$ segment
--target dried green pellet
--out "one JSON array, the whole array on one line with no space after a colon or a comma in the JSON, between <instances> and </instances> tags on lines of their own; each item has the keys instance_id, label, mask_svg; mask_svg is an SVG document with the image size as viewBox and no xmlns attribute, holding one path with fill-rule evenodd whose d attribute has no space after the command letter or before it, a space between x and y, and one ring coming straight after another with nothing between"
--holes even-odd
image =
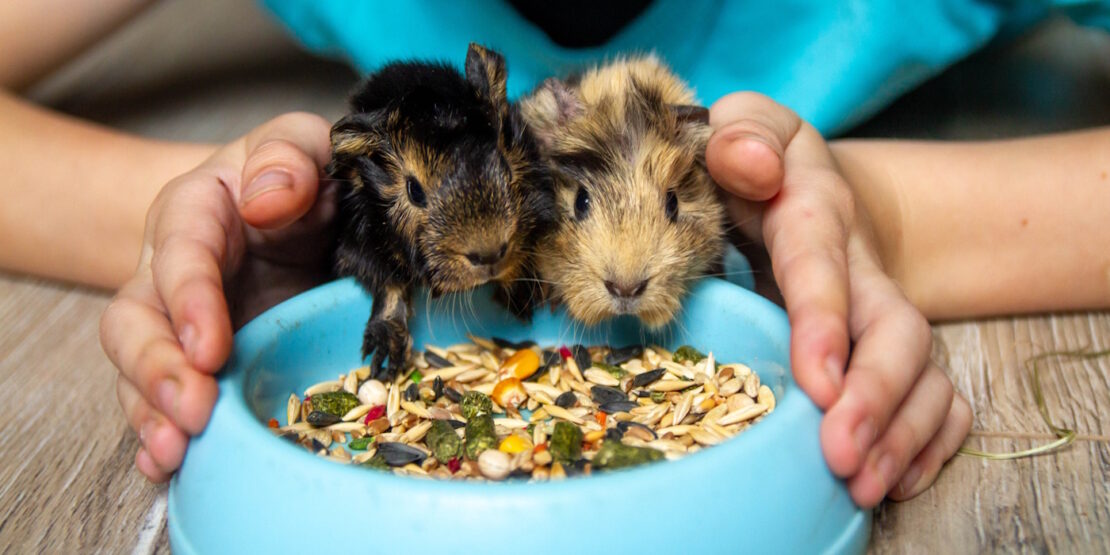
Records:
<instances>
[{"instance_id":1,"label":"dried green pellet","mask_svg":"<svg viewBox=\"0 0 1110 555\"><path fill-rule=\"evenodd\" d=\"M468 420L480 415L488 415L492 414L492 401L488 396L480 392L474 391L469 391L461 398L460 407L464 417Z\"/></svg>"},{"instance_id":2,"label":"dried green pellet","mask_svg":"<svg viewBox=\"0 0 1110 555\"><path fill-rule=\"evenodd\" d=\"M664 457L663 452L649 447L642 447L630 446L611 439L605 439L592 461L593 467L599 469L612 469L625 468L659 460Z\"/></svg>"},{"instance_id":3,"label":"dried green pellet","mask_svg":"<svg viewBox=\"0 0 1110 555\"><path fill-rule=\"evenodd\" d=\"M363 438L352 439L348 444L348 448L352 450L366 450L369 445L374 441L374 437L361 437Z\"/></svg>"},{"instance_id":4,"label":"dried green pellet","mask_svg":"<svg viewBox=\"0 0 1110 555\"><path fill-rule=\"evenodd\" d=\"M352 409L359 406L360 402L357 396L346 391L334 391L336 392L321 393L311 396L312 410L341 417L346 414Z\"/></svg>"},{"instance_id":5,"label":"dried green pellet","mask_svg":"<svg viewBox=\"0 0 1110 555\"><path fill-rule=\"evenodd\" d=\"M497 444L497 439L494 430L494 421L492 415L488 414L481 414L469 419L466 424L465 431L466 440L465 445L466 456L472 460L476 460L481 453L487 449L494 448Z\"/></svg>"},{"instance_id":6,"label":"dried green pellet","mask_svg":"<svg viewBox=\"0 0 1110 555\"><path fill-rule=\"evenodd\" d=\"M695 364L707 357L706 356L691 346L687 345L683 345L674 351L673 356L673 361L677 363L682 363L686 361L689 361Z\"/></svg>"},{"instance_id":7,"label":"dried green pellet","mask_svg":"<svg viewBox=\"0 0 1110 555\"><path fill-rule=\"evenodd\" d=\"M583 440L583 433L579 427L568 422L562 421L558 421L555 425L549 447L552 457L557 461L566 464L574 463L581 455L581 444Z\"/></svg>"},{"instance_id":8,"label":"dried green pellet","mask_svg":"<svg viewBox=\"0 0 1110 555\"><path fill-rule=\"evenodd\" d=\"M462 443L453 426L444 420L435 420L425 436L425 441L427 445L432 451L435 458L442 463L446 463L460 454Z\"/></svg>"}]
</instances>

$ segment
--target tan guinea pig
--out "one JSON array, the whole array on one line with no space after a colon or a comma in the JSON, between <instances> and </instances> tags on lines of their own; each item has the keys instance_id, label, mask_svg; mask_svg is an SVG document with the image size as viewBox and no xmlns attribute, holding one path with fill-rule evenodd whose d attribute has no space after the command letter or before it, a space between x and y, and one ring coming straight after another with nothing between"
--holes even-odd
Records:
<instances>
[{"instance_id":1,"label":"tan guinea pig","mask_svg":"<svg viewBox=\"0 0 1110 555\"><path fill-rule=\"evenodd\" d=\"M553 301L564 303L572 316L590 325L620 314L634 314L651 327L660 327L673 320L691 281L719 266L724 247L724 211L705 165L705 147L711 133L707 109L695 105L694 92L653 55L619 59L566 80L549 79L521 102L522 115L537 139L555 180L557 224L540 243L536 263Z\"/></svg>"}]
</instances>

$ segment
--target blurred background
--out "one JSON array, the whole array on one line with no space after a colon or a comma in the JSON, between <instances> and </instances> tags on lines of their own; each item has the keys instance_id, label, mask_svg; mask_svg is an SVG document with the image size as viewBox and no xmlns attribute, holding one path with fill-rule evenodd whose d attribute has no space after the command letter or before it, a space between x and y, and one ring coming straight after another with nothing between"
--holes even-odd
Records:
<instances>
[{"instance_id":1,"label":"blurred background","mask_svg":"<svg viewBox=\"0 0 1110 555\"><path fill-rule=\"evenodd\" d=\"M31 98L66 112L145 135L176 140L226 141L282 112L307 109L336 120L344 111L345 95L358 77L342 63L316 58L302 51L262 9L249 0L166 0L140 15L127 27L30 91ZM1100 30L1082 28L1063 18L1047 21L1017 38L999 41L946 71L849 133L853 136L952 139L997 138L1110 124L1110 35Z\"/></svg>"}]
</instances>

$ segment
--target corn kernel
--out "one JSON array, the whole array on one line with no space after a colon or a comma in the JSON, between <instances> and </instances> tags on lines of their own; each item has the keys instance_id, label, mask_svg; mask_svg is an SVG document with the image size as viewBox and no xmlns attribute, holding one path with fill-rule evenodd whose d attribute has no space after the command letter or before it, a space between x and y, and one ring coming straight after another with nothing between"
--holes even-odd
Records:
<instances>
[{"instance_id":1,"label":"corn kernel","mask_svg":"<svg viewBox=\"0 0 1110 555\"><path fill-rule=\"evenodd\" d=\"M499 369L499 376L511 376L521 380L526 379L534 374L538 369L540 365L540 361L539 357L533 349L526 348L518 351L504 362Z\"/></svg>"},{"instance_id":2,"label":"corn kernel","mask_svg":"<svg viewBox=\"0 0 1110 555\"><path fill-rule=\"evenodd\" d=\"M516 408L527 400L528 395L520 380L514 377L509 377L497 383L492 390L490 397L500 406L506 408Z\"/></svg>"},{"instance_id":3,"label":"corn kernel","mask_svg":"<svg viewBox=\"0 0 1110 555\"><path fill-rule=\"evenodd\" d=\"M498 449L503 452L514 455L533 448L531 442L524 438L518 435L508 435L500 444Z\"/></svg>"}]
</instances>

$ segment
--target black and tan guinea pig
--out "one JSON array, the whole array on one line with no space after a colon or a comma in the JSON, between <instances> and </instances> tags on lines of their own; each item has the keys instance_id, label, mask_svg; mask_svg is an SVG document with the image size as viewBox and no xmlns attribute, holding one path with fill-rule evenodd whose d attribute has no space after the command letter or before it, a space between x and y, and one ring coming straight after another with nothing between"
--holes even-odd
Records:
<instances>
[{"instance_id":1,"label":"black and tan guinea pig","mask_svg":"<svg viewBox=\"0 0 1110 555\"><path fill-rule=\"evenodd\" d=\"M326 173L340 184L340 228L335 267L339 276L354 276L373 296L371 315L364 332L363 357L373 354L372 373L377 378L395 374L409 358L412 341L408 329L414 286L427 286L433 296L471 289L491 281L499 283L499 298L520 316L528 316L536 282L531 258L536 237L553 221L553 192L539 159L536 143L523 124L518 107L509 103L506 94L506 67L502 55L472 43L465 62L465 74L444 63L402 62L389 64L367 78L351 97L352 112L334 125L331 136L333 154Z\"/></svg>"},{"instance_id":2,"label":"black and tan guinea pig","mask_svg":"<svg viewBox=\"0 0 1110 555\"><path fill-rule=\"evenodd\" d=\"M693 91L653 55L619 59L564 80L548 79L521 102L522 114L539 141L555 183L558 222L541 244L538 266L551 300L564 303L572 316L590 325L615 315L634 314L651 327L663 326L674 318L691 281L707 272L719 269L724 247L724 211L705 163L705 148L711 132L705 107L696 106Z\"/></svg>"}]
</instances>

